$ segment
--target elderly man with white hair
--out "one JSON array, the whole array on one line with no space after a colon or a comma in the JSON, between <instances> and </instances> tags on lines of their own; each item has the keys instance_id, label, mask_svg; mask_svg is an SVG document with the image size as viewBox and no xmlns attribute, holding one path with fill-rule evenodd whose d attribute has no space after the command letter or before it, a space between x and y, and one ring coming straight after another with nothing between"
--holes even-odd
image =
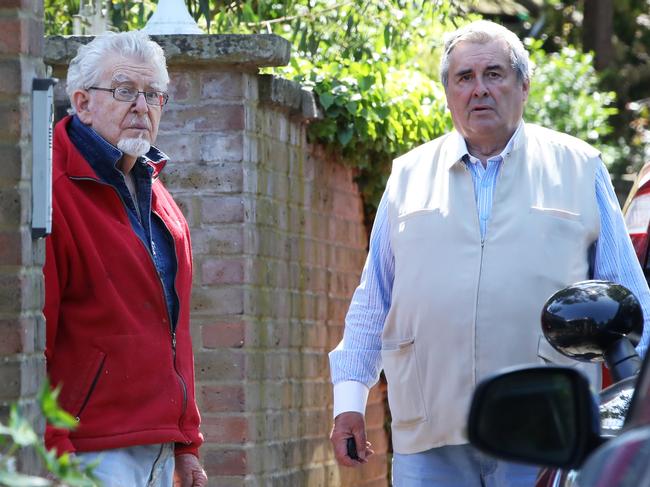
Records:
<instances>
[{"instance_id":1,"label":"elderly man with white hair","mask_svg":"<svg viewBox=\"0 0 650 487\"><path fill-rule=\"evenodd\" d=\"M387 380L393 444L393 486L398 487L430 486L443 487L533 487L537 469L489 458L469 445L464 432L470 398L477 382L500 368L534 362L565 362L542 336L539 315L548 296L574 282L590 278L613 280L631 289L641 301L646 319L645 331L637 350L644 355L650 338L650 294L626 230L606 168L596 149L571 136L522 121L530 83L528 55L517 35L497 24L478 20L448 35L441 64L441 78L455 130L396 159L373 228L367 262L347 315L343 340L330 356L334 396L334 424L331 439L338 463L350 467L364 464L372 451L366 440L364 413L368 391L383 368ZM359 459L347 454L346 444L353 437ZM595 386L599 385L597 366L590 367Z\"/></svg>"},{"instance_id":2,"label":"elderly man with white hair","mask_svg":"<svg viewBox=\"0 0 650 487\"><path fill-rule=\"evenodd\" d=\"M52 233L46 241L45 283L46 357L48 375L53 385L60 387L60 405L77 419L79 427L68 431L46 425L46 447L74 454L84 464L98 462L94 472L104 486L207 486L207 477L198 460L198 449L203 441L194 389L194 366L189 324L192 264L189 228L182 213L158 178L168 157L154 146L164 105L168 99L166 89L169 81L163 49L141 32L117 33L107 33L82 46L68 68L67 89L74 113L56 124L53 145L53 212Z\"/></svg>"}]
</instances>

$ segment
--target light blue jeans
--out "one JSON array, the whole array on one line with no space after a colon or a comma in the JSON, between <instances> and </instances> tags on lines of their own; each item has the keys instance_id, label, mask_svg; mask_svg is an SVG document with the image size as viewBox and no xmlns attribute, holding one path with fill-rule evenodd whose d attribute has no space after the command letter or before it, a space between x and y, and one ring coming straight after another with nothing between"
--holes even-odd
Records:
<instances>
[{"instance_id":1,"label":"light blue jeans","mask_svg":"<svg viewBox=\"0 0 650 487\"><path fill-rule=\"evenodd\" d=\"M454 445L441 447L414 454L394 454L393 459L392 473L393 487L534 487L539 467L500 461L483 454L468 444L466 445Z\"/></svg>"},{"instance_id":2,"label":"light blue jeans","mask_svg":"<svg viewBox=\"0 0 650 487\"><path fill-rule=\"evenodd\" d=\"M103 487L172 487L174 470L174 443L147 445L93 452L77 452L76 456L84 466L98 460L100 464L94 468L94 474Z\"/></svg>"}]
</instances>

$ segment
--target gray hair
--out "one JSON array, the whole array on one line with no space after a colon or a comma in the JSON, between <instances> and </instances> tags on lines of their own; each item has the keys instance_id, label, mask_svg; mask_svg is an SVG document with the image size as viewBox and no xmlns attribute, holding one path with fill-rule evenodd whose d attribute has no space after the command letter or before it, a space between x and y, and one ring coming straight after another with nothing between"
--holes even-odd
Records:
<instances>
[{"instance_id":1,"label":"gray hair","mask_svg":"<svg viewBox=\"0 0 650 487\"><path fill-rule=\"evenodd\" d=\"M106 32L96 37L89 43L80 47L77 54L70 63L67 76L66 91L72 103L72 94L77 90L86 89L97 84L103 73L103 67L108 57L115 55L134 59L154 66L158 72L157 81L163 90L169 85L169 78L164 53L161 47L149 38L147 34L142 31L131 31L122 33Z\"/></svg>"},{"instance_id":2,"label":"gray hair","mask_svg":"<svg viewBox=\"0 0 650 487\"><path fill-rule=\"evenodd\" d=\"M531 75L529 60L529 56L521 41L513 32L502 26L493 22L481 20L469 24L455 31L445 35L444 50L440 64L440 78L445 90L448 86L449 64L450 55L456 45L461 42L467 42L483 44L496 40L502 40L506 42L510 51L511 66L515 71L519 80L529 82Z\"/></svg>"}]
</instances>

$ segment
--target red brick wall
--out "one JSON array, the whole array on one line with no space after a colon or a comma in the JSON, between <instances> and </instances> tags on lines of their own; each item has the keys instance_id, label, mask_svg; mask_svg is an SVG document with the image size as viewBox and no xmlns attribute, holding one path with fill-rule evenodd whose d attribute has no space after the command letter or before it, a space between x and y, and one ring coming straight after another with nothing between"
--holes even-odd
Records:
<instances>
[{"instance_id":1,"label":"red brick wall","mask_svg":"<svg viewBox=\"0 0 650 487\"><path fill-rule=\"evenodd\" d=\"M327 353L341 340L343 321L351 295L358 282L367 251L361 201L352 170L319 147L306 144L306 126L314 111L307 93L287 82L259 75L248 63L224 64L217 54L212 61L188 62L187 55L167 59L171 77L170 100L163 113L157 145L173 158L161 176L190 223L194 256L194 284L192 300L192 331L195 355L197 394L206 442L200 451L212 485L222 487L250 485L305 486L387 486L386 442L383 403L380 392L372 391L367 417L370 437L378 453L361 470L338 469L327 438L332 424L332 402ZM64 79L64 66L58 65L57 74ZM188 44L201 38L188 36Z\"/></svg>"},{"instance_id":2,"label":"red brick wall","mask_svg":"<svg viewBox=\"0 0 650 487\"><path fill-rule=\"evenodd\" d=\"M195 265L193 313L198 395L206 442L202 452L212 485L243 485L248 478L267 486L386 485L386 466L383 401L373 392L368 417L371 440L379 452L365 468L355 471L341 471L336 465L327 439L331 425L331 392L327 354L341 339L343 319L364 262L366 241L361 202L353 171L306 142L304 120L288 107L259 97L259 76L247 73L171 65L173 101L162 120L159 147L179 158L164 179L186 212L192 231Z\"/></svg>"},{"instance_id":3,"label":"red brick wall","mask_svg":"<svg viewBox=\"0 0 650 487\"><path fill-rule=\"evenodd\" d=\"M44 325L41 309L43 303L41 269L44 259L43 240L33 241L31 237L31 94L32 78L44 76L44 67L42 63L43 41L42 1L1 0L0 5L0 140L0 159L2 163L0 174L0 338L0 421L5 422L8 404L18 401L22 412L36 423L37 429L44 427L37 411L35 396L44 376ZM23 451L19 453L17 467L24 471L36 473L39 467L32 452Z\"/></svg>"}]
</instances>

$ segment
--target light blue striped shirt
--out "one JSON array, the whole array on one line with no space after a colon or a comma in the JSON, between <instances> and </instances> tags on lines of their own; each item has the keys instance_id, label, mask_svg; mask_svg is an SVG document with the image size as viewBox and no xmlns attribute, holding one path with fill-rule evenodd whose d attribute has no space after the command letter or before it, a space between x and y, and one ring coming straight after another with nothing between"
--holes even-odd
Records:
<instances>
[{"instance_id":1,"label":"light blue striped shirt","mask_svg":"<svg viewBox=\"0 0 650 487\"><path fill-rule=\"evenodd\" d=\"M394 257L390 242L385 197L380 202L371 234L368 254L359 285L355 291L345 321L344 338L329 355L332 380L334 384L334 416L343 411L353 411L364 412L368 388L377 381L381 368L381 336L385 320L391 304L392 285L394 276ZM600 233L596 246L593 267L593 278L607 280L619 283L631 290L641 301L645 321L643 337L637 348L641 356L645 355L650 339L650 292L629 237L615 193L605 166L601 164L596 173L595 192L600 215ZM479 160L468 154L463 158L473 180L482 238L487 230L491 212L493 195L504 156L510 151L514 136L501 154L488 160L485 168Z\"/></svg>"}]
</instances>

